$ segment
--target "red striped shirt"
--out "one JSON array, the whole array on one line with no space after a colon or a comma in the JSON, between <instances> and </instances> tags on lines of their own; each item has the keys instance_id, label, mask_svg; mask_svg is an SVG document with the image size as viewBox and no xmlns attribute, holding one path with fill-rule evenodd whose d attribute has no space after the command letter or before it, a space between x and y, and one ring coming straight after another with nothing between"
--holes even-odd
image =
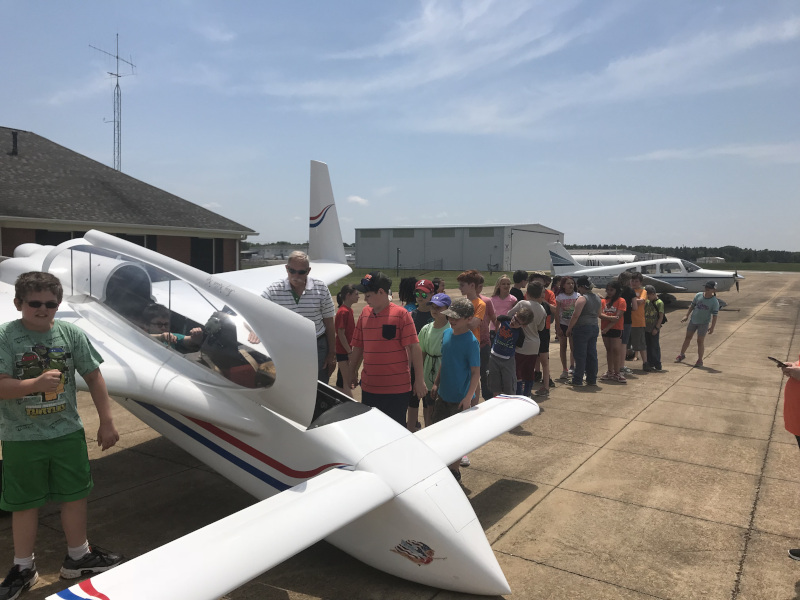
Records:
<instances>
[{"instance_id":1,"label":"red striped shirt","mask_svg":"<svg viewBox=\"0 0 800 600\"><path fill-rule=\"evenodd\" d=\"M409 363L406 347L419 341L410 313L404 308L391 303L377 314L370 306L363 309L353 334L351 346L363 348L363 368L361 376L361 388L368 392L382 394L393 394L409 392L412 388Z\"/></svg>"}]
</instances>

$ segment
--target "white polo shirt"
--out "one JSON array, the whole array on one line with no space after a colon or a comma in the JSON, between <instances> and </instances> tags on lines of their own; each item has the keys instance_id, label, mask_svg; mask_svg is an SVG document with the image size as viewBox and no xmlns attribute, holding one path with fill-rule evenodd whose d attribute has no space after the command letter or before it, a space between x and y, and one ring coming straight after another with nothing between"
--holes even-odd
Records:
<instances>
[{"instance_id":1,"label":"white polo shirt","mask_svg":"<svg viewBox=\"0 0 800 600\"><path fill-rule=\"evenodd\" d=\"M336 309L327 285L323 281L308 277L305 288L301 296L297 300L291 287L288 277L270 284L262 294L263 297L273 302L307 318L314 323L317 337L319 337L326 332L323 319L335 317Z\"/></svg>"}]
</instances>

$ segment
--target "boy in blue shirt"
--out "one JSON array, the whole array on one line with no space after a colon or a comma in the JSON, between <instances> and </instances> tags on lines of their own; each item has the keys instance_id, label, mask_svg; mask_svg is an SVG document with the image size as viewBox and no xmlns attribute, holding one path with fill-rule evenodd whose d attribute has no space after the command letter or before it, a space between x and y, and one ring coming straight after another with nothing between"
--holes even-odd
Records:
<instances>
[{"instance_id":1,"label":"boy in blue shirt","mask_svg":"<svg viewBox=\"0 0 800 600\"><path fill-rule=\"evenodd\" d=\"M488 377L490 398L502 393L510 395L515 394L516 386L516 377L515 354L516 347L521 344L522 332L521 328L533 321L533 311L526 307L521 307L511 318L507 315L498 315L497 320L497 328L494 342L491 349L488 367Z\"/></svg>"},{"instance_id":2,"label":"boy in blue shirt","mask_svg":"<svg viewBox=\"0 0 800 600\"><path fill-rule=\"evenodd\" d=\"M453 415L470 408L480 380L480 352L479 343L470 329L470 322L475 313L473 303L466 296L453 300L450 308L442 313L448 317L451 328L443 333L441 367L430 392L435 401L433 416L433 423L441 421ZM456 480L461 482L460 460L448 466Z\"/></svg>"},{"instance_id":3,"label":"boy in blue shirt","mask_svg":"<svg viewBox=\"0 0 800 600\"><path fill-rule=\"evenodd\" d=\"M93 486L83 425L77 410L75 371L79 372L86 382L99 416L97 443L105 450L113 446L119 439L111 414L111 403L99 366L102 360L83 331L71 323L53 320L63 296L62 286L56 277L48 273L32 272L20 275L16 282L14 303L22 318L0 325L0 437L3 455L3 487L0 496L0 509L12 512L12 528L15 554L14 565L0 587L0 600L14 600L34 585L38 579L33 553L38 525L38 509L50 500L61 502L61 519L69 550L61 569L62 577L71 579L108 570L124 559L120 556L89 545L86 536L87 497Z\"/></svg>"}]
</instances>

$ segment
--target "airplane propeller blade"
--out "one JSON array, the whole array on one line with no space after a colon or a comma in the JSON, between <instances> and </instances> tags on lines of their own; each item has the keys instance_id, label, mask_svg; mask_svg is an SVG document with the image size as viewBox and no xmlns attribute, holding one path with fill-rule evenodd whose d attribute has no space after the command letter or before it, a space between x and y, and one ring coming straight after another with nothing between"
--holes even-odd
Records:
<instances>
[{"instance_id":1,"label":"airplane propeller blade","mask_svg":"<svg viewBox=\"0 0 800 600\"><path fill-rule=\"evenodd\" d=\"M738 269L736 269L735 274L734 280L737 293L739 292L739 280Z\"/></svg>"}]
</instances>

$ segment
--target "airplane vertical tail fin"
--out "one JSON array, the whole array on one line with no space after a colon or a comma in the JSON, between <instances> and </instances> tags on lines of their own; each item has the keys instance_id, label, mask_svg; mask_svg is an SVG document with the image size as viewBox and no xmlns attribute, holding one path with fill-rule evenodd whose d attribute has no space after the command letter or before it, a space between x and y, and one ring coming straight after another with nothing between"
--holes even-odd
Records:
<instances>
[{"instance_id":1,"label":"airplane vertical tail fin","mask_svg":"<svg viewBox=\"0 0 800 600\"><path fill-rule=\"evenodd\" d=\"M310 259L316 262L329 262L346 264L345 256L340 226L327 164L311 160L310 189L309 254Z\"/></svg>"},{"instance_id":2,"label":"airplane vertical tail fin","mask_svg":"<svg viewBox=\"0 0 800 600\"><path fill-rule=\"evenodd\" d=\"M585 267L576 262L567 249L559 242L553 242L548 244L548 248L551 261L551 275L558 275L572 272Z\"/></svg>"}]
</instances>

